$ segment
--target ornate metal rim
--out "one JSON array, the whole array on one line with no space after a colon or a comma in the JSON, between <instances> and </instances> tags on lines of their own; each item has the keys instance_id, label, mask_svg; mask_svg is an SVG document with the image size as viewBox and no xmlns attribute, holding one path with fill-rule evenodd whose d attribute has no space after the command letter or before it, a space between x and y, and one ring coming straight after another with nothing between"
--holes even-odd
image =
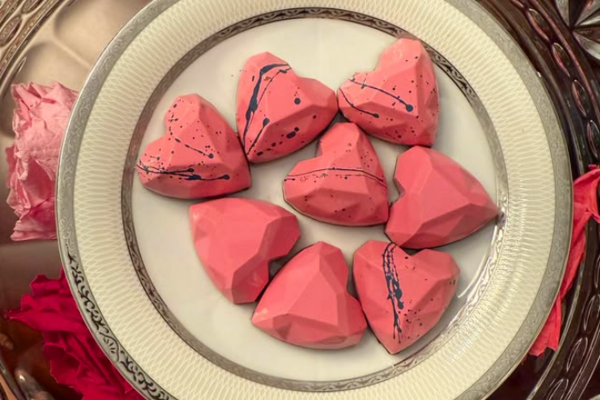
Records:
<instances>
[{"instance_id":1,"label":"ornate metal rim","mask_svg":"<svg viewBox=\"0 0 600 400\"><path fill-rule=\"evenodd\" d=\"M267 375L242 366L220 355L193 336L175 316L157 291L144 264L143 257L139 249L132 213L132 188L136 162L143 137L157 104L169 87L188 66L213 47L231 37L250 29L274 22L300 18L320 18L341 20L361 24L381 31L396 37L415 37L396 26L369 16L346 11L320 8L283 10L257 16L247 20L241 21L206 39L180 59L159 84L147 103L141 115L130 143L122 180L122 207L123 225L126 232L127 246L138 278L155 308L172 330L192 349L216 365L232 373L255 382L279 388L304 391L322 392L361 388L390 379L408 370L427 358L447 341L466 317L471 313L488 286L503 242L505 221L501 219L496 226L486 260L475 285L471 288L469 298L446 329L416 354L385 369L365 376L337 381L309 381L288 379ZM501 216L508 212L508 190L507 173L498 138L491 120L484 106L471 86L455 67L432 47L425 44L434 62L458 87L474 109L483 128L492 151L494 165L496 174L497 196Z\"/></svg>"},{"instance_id":2,"label":"ornate metal rim","mask_svg":"<svg viewBox=\"0 0 600 400\"><path fill-rule=\"evenodd\" d=\"M102 347L125 376L144 394L153 398L167 399L172 397L162 389L136 364L122 347L108 326L96 304L80 265L74 228L72 196L73 186L69 181L74 177L76 157L85 123L91 111L91 104L102 86L105 78L118 57L140 30L162 11L173 4L175 0L157 0L130 22L111 44L99 61L85 87L79 101L75 108L63 149L59 179L59 197L58 218L61 229L61 253L70 283L90 328L99 340ZM548 290L538 294L529 315L530 319L516 336L521 340L514 340L486 375L458 398L464 399L472 399L485 397L505 379L528 349L531 343L530 339L523 340L524 337L533 338L538 331L556 292L553 286L551 295ZM522 63L522 55L515 44L504 41L504 34L499 26L493 26L491 34L503 38L500 44L504 48L510 48L514 53L507 53L509 58L521 60L517 68L523 79L531 84L538 79L528 65ZM548 270L544 279L563 269L565 243L556 242L556 234L551 254L552 274ZM552 126L552 109L547 99L538 96L540 113L547 116L550 120L545 120L546 130L554 135L558 133ZM466 0L447 0L461 10L468 10L479 6ZM556 147L551 149L553 158L562 159L560 136L553 137ZM560 183L559 187L569 191L562 183L570 181L561 168L556 166ZM557 213L556 218L559 223L568 223L571 213ZM559 190L556 195L558 204L562 204L568 196ZM485 17L477 23L489 22Z\"/></svg>"},{"instance_id":3,"label":"ornate metal rim","mask_svg":"<svg viewBox=\"0 0 600 400\"><path fill-rule=\"evenodd\" d=\"M585 56L586 52L595 63L599 57L581 43L581 34L588 35L598 31L599 1L556 0L552 1L528 0L513 0L507 1L481 0L481 2L512 35L527 53L530 60L543 78L560 118L570 155L573 175L577 176L585 172L588 165L600 163L600 86L592 68ZM576 400L581 397L599 361L600 346L600 228L593 220L587 228L586 256L570 296L564 305L571 311L564 317L562 338L556 353L548 352L541 361L546 364L543 373L529 395L530 399Z\"/></svg>"}]
</instances>

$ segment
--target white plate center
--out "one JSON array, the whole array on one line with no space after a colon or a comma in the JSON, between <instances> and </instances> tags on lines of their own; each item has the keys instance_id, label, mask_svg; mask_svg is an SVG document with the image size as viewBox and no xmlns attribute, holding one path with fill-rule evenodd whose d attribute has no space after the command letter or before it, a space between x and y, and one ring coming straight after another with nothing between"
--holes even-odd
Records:
<instances>
[{"instance_id":1,"label":"white plate center","mask_svg":"<svg viewBox=\"0 0 600 400\"><path fill-rule=\"evenodd\" d=\"M304 349L275 340L252 326L250 319L255 305L234 306L216 290L205 273L194 250L188 218L188 207L196 202L175 200L157 195L144 189L136 176L133 187L133 215L139 247L146 267L156 289L171 311L192 335L219 354L238 364L256 371L274 376L299 380L324 381L356 378L382 370L415 353L445 329L463 305L488 253L494 229L489 226L467 239L444 248L453 255L462 270L458 295L436 328L414 346L396 356L390 356L369 332L357 347L339 351L321 351ZM240 34L216 46L197 60L174 82L158 105L147 130L141 148L164 134L163 116L175 97L196 92L213 103L235 128L235 96L240 71L246 59L257 53L269 51L290 63L299 75L318 79L334 90L356 71L373 69L382 50L394 42L394 38L377 30L349 22L320 19L301 19L272 23ZM453 158L478 178L494 199L496 191L495 174L491 152L476 114L457 86L440 69L436 69L441 99L441 125L436 148ZM349 262L354 251L368 240L386 240L382 226L367 228L344 228L318 222L300 215L285 204L282 195L282 180L297 162L314 156L316 145L312 145L284 159L252 168L253 184L251 189L233 196L263 199L282 206L298 215L303 235L295 251L322 240L341 248ZM396 158L405 148L372 139L387 176L390 188L390 201L398 198L392 177Z\"/></svg>"}]
</instances>

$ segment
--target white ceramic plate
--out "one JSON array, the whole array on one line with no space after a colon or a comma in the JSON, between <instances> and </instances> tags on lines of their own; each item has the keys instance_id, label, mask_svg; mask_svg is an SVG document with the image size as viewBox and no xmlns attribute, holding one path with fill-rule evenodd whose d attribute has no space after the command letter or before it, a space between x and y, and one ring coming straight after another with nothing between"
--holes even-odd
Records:
<instances>
[{"instance_id":1,"label":"white ceramic plate","mask_svg":"<svg viewBox=\"0 0 600 400\"><path fill-rule=\"evenodd\" d=\"M61 159L58 196L60 240L66 271L83 314L100 344L133 386L150 399L399 399L478 399L487 396L519 362L536 336L558 290L569 245L571 201L569 164L556 118L540 81L518 48L494 20L471 0L386 0L375 3L347 0L242 1L238 0L155 0L120 33L103 55L82 92L71 121ZM213 102L234 127L236 82L246 57L268 50L289 62L300 75L316 78L335 89L356 71L373 69L379 53L400 35L412 35L427 43L435 63L441 98L441 126L436 148L459 162L481 181L503 212L498 221L465 240L443 248L454 256L462 271L457 297L435 329L410 349L391 357L369 332L358 346L340 351L318 351L299 348L275 340L250 325L253 305L233 306L213 287L194 252L188 219L189 202L164 198L143 189L135 176L134 165L141 148L163 134L162 117L175 96L196 92ZM346 228L323 224L299 215L302 233L299 249L322 239L341 248L348 259L367 239L385 240L382 227ZM253 187L235 196L258 198L285 206L281 192L282 179L297 161L314 156L315 144L289 157L252 168ZM390 182L396 157L406 149L372 139ZM398 196L390 189L390 201Z\"/></svg>"}]
</instances>

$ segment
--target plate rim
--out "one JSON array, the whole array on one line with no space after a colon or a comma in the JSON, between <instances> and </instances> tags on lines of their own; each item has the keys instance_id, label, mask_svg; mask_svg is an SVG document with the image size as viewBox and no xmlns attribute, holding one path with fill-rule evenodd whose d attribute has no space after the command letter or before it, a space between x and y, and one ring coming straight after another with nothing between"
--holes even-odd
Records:
<instances>
[{"instance_id":1,"label":"plate rim","mask_svg":"<svg viewBox=\"0 0 600 400\"><path fill-rule=\"evenodd\" d=\"M109 45L98 61L86 83L76 104L64 139L57 185L57 218L60 229L59 238L61 254L72 290L80 296L75 297L85 319L102 348L113 361L119 361L114 359L116 345L119 355L129 358L130 362L117 364L118 368L138 391L141 385L147 387L143 392L154 398L168 398L163 396L155 397L159 390L168 396L131 358L111 333L110 328L104 321L105 336L97 331L103 320L102 314L95 303L92 292L85 281L85 275L78 261L78 254L71 251L70 245L76 244L73 215L72 198L67 197L73 194L74 182L66 182L65 173L74 173L75 164L69 166L65 160L76 161L77 157L68 156L76 146L75 154L77 155L83 132L95 100L105 80L113 66L134 38L156 17L179 0L156 0L147 6L127 24ZM506 376L498 380L479 381L488 376L494 368L500 364L499 360L509 351L509 345L506 350L489 371L473 386L459 398L474 398L473 393L479 393L486 388L496 388ZM545 113L540 112L540 104L536 103L540 115L544 114L552 119L552 123L544 120L544 125L552 125L553 130L545 126L546 133L557 130L558 124L554 108L550 104L550 99L547 94L541 101L541 107L546 107ZM558 165L554 156L562 151L557 157L567 156L563 136L558 134L559 143L553 150L552 156L556 179L562 174L556 174ZM488 11L479 5L462 0L445 0L452 5L460 4L466 7L477 7L481 10ZM523 80L534 78L527 62L523 69L518 72ZM540 297L539 291L528 315L528 319ZM549 296L546 292L544 302L548 304L549 298L554 299L556 293ZM512 340L511 345L522 332L524 324ZM561 219L571 220L571 211ZM545 320L545 316L535 315L535 320ZM81 275L70 274L67 266ZM566 174L566 181L571 182L570 174ZM556 238L556 224L553 236L553 244ZM514 352L507 357L514 358L518 352ZM64 229L73 223L73 230ZM547 267L544 276L545 281L549 272ZM130 373L136 375L132 383ZM506 370L506 365L501 365L501 370ZM563 193L556 192L557 199ZM554 245L550 253L556 253ZM516 69L520 63L513 63ZM500 29L500 25L495 25L495 29ZM562 263L567 260L564 254ZM476 387L479 383L483 383L481 387ZM541 330L541 326L533 330Z\"/></svg>"},{"instance_id":2,"label":"plate rim","mask_svg":"<svg viewBox=\"0 0 600 400\"><path fill-rule=\"evenodd\" d=\"M407 371L427 358L448 341L476 306L477 299L482 296L490 282L494 267L501 251L505 227L505 222L502 217L495 221L490 246L486 251L485 260L477 274L479 277L469 289L470 294L446 328L415 353L385 368L357 377L320 381L279 377L239 364L206 345L194 336L173 313L156 288L146 268L138 243L132 207L133 182L136 178L136 162L145 133L158 104L168 89L188 67L214 47L238 34L272 23L300 19L320 19L337 20L362 25L397 38L404 37L415 39L413 35L399 27L376 17L351 11L321 7L276 10L238 22L204 40L179 59L163 78L146 103L131 138L122 178L122 198L121 203L124 229L127 233L127 245L138 279L156 310L171 329L193 350L222 369L253 382L281 389L314 392L328 392L362 388L391 379ZM421 41L429 53L435 66L441 70L460 91L473 109L482 128L492 153L496 186L496 196L500 217L507 211L508 184L506 167L498 136L490 116L478 95L466 79L449 60L428 44Z\"/></svg>"}]
</instances>

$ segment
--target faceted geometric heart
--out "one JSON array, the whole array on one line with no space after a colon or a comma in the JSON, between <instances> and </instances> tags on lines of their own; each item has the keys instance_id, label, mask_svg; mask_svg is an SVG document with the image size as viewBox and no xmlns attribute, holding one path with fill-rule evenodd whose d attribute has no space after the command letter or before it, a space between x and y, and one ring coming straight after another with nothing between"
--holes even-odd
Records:
<instances>
[{"instance_id":1,"label":"faceted geometric heart","mask_svg":"<svg viewBox=\"0 0 600 400\"><path fill-rule=\"evenodd\" d=\"M301 235L296 217L281 207L263 201L237 198L224 198L193 205L190 209L190 217L196 251L204 268L214 284L234 304L249 303L255 301L269 281L269 263L288 254Z\"/></svg>"},{"instance_id":2,"label":"faceted geometric heart","mask_svg":"<svg viewBox=\"0 0 600 400\"><path fill-rule=\"evenodd\" d=\"M166 196L184 199L193 199L219 196L239 191L248 188L251 184L250 171L238 138L236 134L214 106L199 95L193 94L176 98L165 117L166 134L148 145L137 164L138 174L143 185L148 189Z\"/></svg>"},{"instance_id":3,"label":"faceted geometric heart","mask_svg":"<svg viewBox=\"0 0 600 400\"><path fill-rule=\"evenodd\" d=\"M418 249L442 246L466 237L483 227L498 215L498 209L477 179L450 158L435 150L421 147L413 147L398 157L395 173L395 181L401 197L392 206L386 230L387 236L398 245L409 248Z\"/></svg>"},{"instance_id":4,"label":"faceted geometric heart","mask_svg":"<svg viewBox=\"0 0 600 400\"><path fill-rule=\"evenodd\" d=\"M367 226L386 223L389 213L387 183L377 155L366 135L353 123L337 123L321 138L316 157L297 164L284 181L284 196L286 201L300 212L317 220L339 225L352 226Z\"/></svg>"},{"instance_id":5,"label":"faceted geometric heart","mask_svg":"<svg viewBox=\"0 0 600 400\"><path fill-rule=\"evenodd\" d=\"M255 163L262 163L283 157L304 147L314 140L331 122L338 110L335 92L317 80L299 77L286 62L269 53L261 53L248 59L242 70L237 93L237 125L248 160Z\"/></svg>"},{"instance_id":6,"label":"faceted geometric heart","mask_svg":"<svg viewBox=\"0 0 600 400\"><path fill-rule=\"evenodd\" d=\"M338 100L340 109L346 118L358 125L368 133L386 141L399 144L432 146L435 140L438 128L439 104L436 78L432 61L421 43L416 40L400 39L382 53L375 71L357 73L338 89Z\"/></svg>"},{"instance_id":7,"label":"faceted geometric heart","mask_svg":"<svg viewBox=\"0 0 600 400\"><path fill-rule=\"evenodd\" d=\"M321 242L303 250L284 266L267 288L252 318L253 324L274 338L299 346L318 349L339 349L349 347L358 343L367 327L365 319L359 302L347 292L348 268L343 255L339 249L328 244Z\"/></svg>"},{"instance_id":8,"label":"faceted geometric heart","mask_svg":"<svg viewBox=\"0 0 600 400\"><path fill-rule=\"evenodd\" d=\"M447 308L456 291L460 271L452 257L446 253L430 250L424 250L410 257L396 244L378 241L369 241L354 253L353 275L359 298L370 326L378 339L391 354L396 354L414 343L436 325Z\"/></svg>"}]
</instances>

